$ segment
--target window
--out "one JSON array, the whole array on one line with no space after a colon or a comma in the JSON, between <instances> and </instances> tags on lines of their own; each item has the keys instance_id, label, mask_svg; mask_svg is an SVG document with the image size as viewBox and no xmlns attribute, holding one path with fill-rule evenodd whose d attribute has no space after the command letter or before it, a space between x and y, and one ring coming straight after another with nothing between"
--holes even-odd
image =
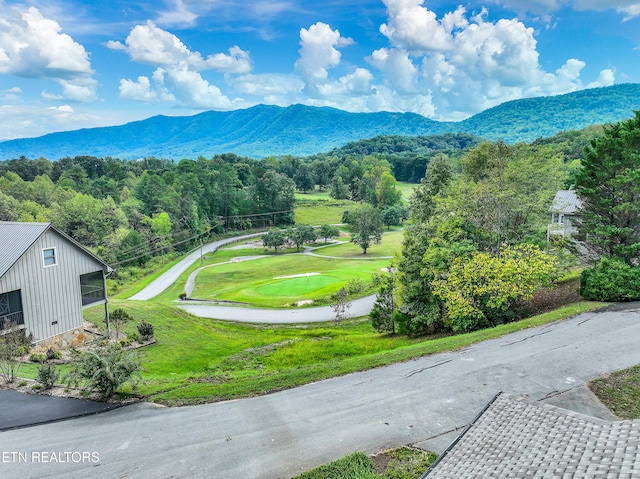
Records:
<instances>
[{"instance_id":1,"label":"window","mask_svg":"<svg viewBox=\"0 0 640 479\"><path fill-rule=\"evenodd\" d=\"M52 266L57 264L56 253L56 252L55 248L46 248L44 249L43 250L43 262L45 267Z\"/></svg>"},{"instance_id":2,"label":"window","mask_svg":"<svg viewBox=\"0 0 640 479\"><path fill-rule=\"evenodd\" d=\"M102 301L106 299L106 295L104 287L103 272L101 271L80 275L80 282L82 301L83 306Z\"/></svg>"},{"instance_id":3,"label":"window","mask_svg":"<svg viewBox=\"0 0 640 479\"><path fill-rule=\"evenodd\" d=\"M0 329L13 324L18 325L24 325L24 319L22 309L21 294L20 290L0 294Z\"/></svg>"}]
</instances>

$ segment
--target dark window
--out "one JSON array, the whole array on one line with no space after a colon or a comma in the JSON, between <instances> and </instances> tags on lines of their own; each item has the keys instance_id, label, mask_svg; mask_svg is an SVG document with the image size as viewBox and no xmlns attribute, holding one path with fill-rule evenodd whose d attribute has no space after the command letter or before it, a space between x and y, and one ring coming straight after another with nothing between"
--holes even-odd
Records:
<instances>
[{"instance_id":1,"label":"dark window","mask_svg":"<svg viewBox=\"0 0 640 479\"><path fill-rule=\"evenodd\" d=\"M88 273L80 276L80 281L82 300L82 306L101 301L106 299L106 293L104 288L103 273L101 270L96 272Z\"/></svg>"},{"instance_id":2,"label":"dark window","mask_svg":"<svg viewBox=\"0 0 640 479\"><path fill-rule=\"evenodd\" d=\"M0 329L4 328L7 325L15 324L18 325L24 325L24 319L21 298L21 294L20 290L0 294Z\"/></svg>"}]
</instances>

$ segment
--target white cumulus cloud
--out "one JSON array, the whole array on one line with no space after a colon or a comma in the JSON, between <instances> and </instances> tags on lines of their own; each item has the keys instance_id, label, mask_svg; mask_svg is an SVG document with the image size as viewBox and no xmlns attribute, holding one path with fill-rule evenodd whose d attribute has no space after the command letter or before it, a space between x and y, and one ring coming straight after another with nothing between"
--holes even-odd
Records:
<instances>
[{"instance_id":1,"label":"white cumulus cloud","mask_svg":"<svg viewBox=\"0 0 640 479\"><path fill-rule=\"evenodd\" d=\"M251 71L252 65L250 54L236 45L228 49L229 53L215 53L205 57L199 52L190 50L177 36L156 26L153 22L149 21L145 24L136 26L131 30L124 43L111 41L106 44L111 49L126 52L132 61L157 67L151 80L146 76L140 76L137 80L125 79L120 80L120 94L122 98L144 101L177 101L182 106L199 109L217 108L226 109L233 107L234 102L224 95L218 86L211 84L202 76L201 72L211 70L226 74L245 74Z\"/></svg>"},{"instance_id":2,"label":"white cumulus cloud","mask_svg":"<svg viewBox=\"0 0 640 479\"><path fill-rule=\"evenodd\" d=\"M484 9L478 14L469 17L462 6L440 18L423 5L423 0L383 0L387 8L387 21L379 30L389 39L390 47L376 50L366 60L383 75L385 89L377 88L377 95L397 100L411 92L420 92L423 96L420 105L421 111L431 111L431 116L441 120L458 120L503 102L529 96L566 93L584 88L580 75L586 63L578 59L568 59L564 65L555 72L547 72L540 66L534 29L517 19L501 19L494 22L487 20L488 12ZM596 82L589 84L603 86L613 84L615 77L613 70L604 70Z\"/></svg>"},{"instance_id":3,"label":"white cumulus cloud","mask_svg":"<svg viewBox=\"0 0 640 479\"><path fill-rule=\"evenodd\" d=\"M337 47L342 47L353 43L353 40L341 36L339 30L332 30L330 26L322 22L318 22L307 29L303 28L300 31L300 47L299 52L300 56L295 65L296 69L306 81L312 84L324 81L328 78L328 69L335 67L340 63L341 54Z\"/></svg>"},{"instance_id":4,"label":"white cumulus cloud","mask_svg":"<svg viewBox=\"0 0 640 479\"><path fill-rule=\"evenodd\" d=\"M95 100L97 83L94 78L88 52L68 34L62 33L62 27L54 20L45 18L37 8L2 5L0 16L0 73L26 78L37 78L52 79L61 86L61 94L48 94L58 98L85 102Z\"/></svg>"}]
</instances>

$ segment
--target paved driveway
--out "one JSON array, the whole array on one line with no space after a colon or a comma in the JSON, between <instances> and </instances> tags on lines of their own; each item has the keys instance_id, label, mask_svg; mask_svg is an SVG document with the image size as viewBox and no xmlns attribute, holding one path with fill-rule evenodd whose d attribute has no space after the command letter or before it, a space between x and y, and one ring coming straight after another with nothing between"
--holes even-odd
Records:
<instances>
[{"instance_id":1,"label":"paved driveway","mask_svg":"<svg viewBox=\"0 0 640 479\"><path fill-rule=\"evenodd\" d=\"M530 401L551 401L562 406L561 397L574 395L588 381L605 373L640 363L640 314L637 309L586 314L542 327L528 329L455 352L434 355L395 365L340 377L261 397L183 408L161 408L142 403L85 418L0 433L0 444L5 451L22 452L62 451L96 453L99 461L65 462L8 460L0 463L0 478L62 477L95 478L201 477L286 478L356 450L372 453L391 446L417 443L441 451L447 439L466 426L498 391L525 397Z\"/></svg>"},{"instance_id":2,"label":"paved driveway","mask_svg":"<svg viewBox=\"0 0 640 479\"><path fill-rule=\"evenodd\" d=\"M8 390L0 390L0 431L55 421L92 414L114 409L116 405L108 403L76 399L52 397L43 395L29 394Z\"/></svg>"}]
</instances>

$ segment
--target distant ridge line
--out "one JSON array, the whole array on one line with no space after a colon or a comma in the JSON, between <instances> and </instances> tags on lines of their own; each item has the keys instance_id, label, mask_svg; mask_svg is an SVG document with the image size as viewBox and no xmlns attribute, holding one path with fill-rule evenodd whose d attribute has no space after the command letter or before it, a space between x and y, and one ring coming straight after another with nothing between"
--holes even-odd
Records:
<instances>
[{"instance_id":1,"label":"distant ridge line","mask_svg":"<svg viewBox=\"0 0 640 479\"><path fill-rule=\"evenodd\" d=\"M297 104L286 107L259 105L245 109L229 111L207 111L191 116L174 117L159 115L117 126L88 128L47 134L39 137L0 141L0 161L25 156L29 158L45 157L50 160L83 155L132 159L152 156L178 160L184 158L210 157L216 154L231 153L256 158L287 155L304 156L330 151L351 142L383 135L423 136L450 133L467 133L491 140L501 139L508 143L531 142L540 137L550 137L562 131L582 129L593 124L613 123L632 117L634 111L640 109L640 84L621 84L608 87L582 90L564 95L530 98L510 101L484 111L460 122L438 122L414 113L383 112L353 113L329 107L314 107Z\"/></svg>"}]
</instances>

